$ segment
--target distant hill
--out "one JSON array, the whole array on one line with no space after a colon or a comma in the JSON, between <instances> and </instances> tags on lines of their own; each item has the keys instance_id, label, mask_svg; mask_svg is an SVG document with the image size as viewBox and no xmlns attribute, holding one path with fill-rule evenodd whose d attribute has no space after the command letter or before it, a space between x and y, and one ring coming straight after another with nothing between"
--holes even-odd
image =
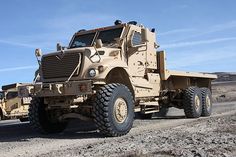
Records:
<instances>
[{"instance_id":1,"label":"distant hill","mask_svg":"<svg viewBox=\"0 0 236 157\"><path fill-rule=\"evenodd\" d=\"M215 74L219 77L215 80L214 81L214 82L218 82L231 81L236 81L236 72L216 72L212 74Z\"/></svg>"}]
</instances>

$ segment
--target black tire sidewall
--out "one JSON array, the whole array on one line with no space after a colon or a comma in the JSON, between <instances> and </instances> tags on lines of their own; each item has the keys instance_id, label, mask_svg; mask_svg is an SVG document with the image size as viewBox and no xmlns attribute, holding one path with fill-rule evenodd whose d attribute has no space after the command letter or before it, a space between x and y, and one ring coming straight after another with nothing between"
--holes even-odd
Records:
<instances>
[{"instance_id":1,"label":"black tire sidewall","mask_svg":"<svg viewBox=\"0 0 236 157\"><path fill-rule=\"evenodd\" d=\"M202 116L210 116L212 112L212 96L211 91L207 88L201 88L202 98ZM207 95L209 97L210 101L210 106L209 111L206 105L206 101Z\"/></svg>"},{"instance_id":2,"label":"black tire sidewall","mask_svg":"<svg viewBox=\"0 0 236 157\"><path fill-rule=\"evenodd\" d=\"M186 117L191 118L197 118L201 116L202 112L202 96L200 88L196 87L192 86L194 87L189 87L189 88L185 90L184 97L184 101L183 99L184 105L184 110ZM196 110L195 98L197 95L200 101L200 106L198 110Z\"/></svg>"},{"instance_id":3,"label":"black tire sidewall","mask_svg":"<svg viewBox=\"0 0 236 157\"><path fill-rule=\"evenodd\" d=\"M37 98L35 96L31 102L29 110L29 120L32 127L39 132L44 134L59 133L63 131L66 128L67 124L66 122L62 122L54 123L50 122L50 121L48 118L47 113L45 109L46 105L43 102L43 98Z\"/></svg>"}]
</instances>

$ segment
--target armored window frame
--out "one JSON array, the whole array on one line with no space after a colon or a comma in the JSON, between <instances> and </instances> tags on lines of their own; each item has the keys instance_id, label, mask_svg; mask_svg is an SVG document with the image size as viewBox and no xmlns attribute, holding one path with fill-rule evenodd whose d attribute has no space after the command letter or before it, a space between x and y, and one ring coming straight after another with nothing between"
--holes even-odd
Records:
<instances>
[{"instance_id":1,"label":"armored window frame","mask_svg":"<svg viewBox=\"0 0 236 157\"><path fill-rule=\"evenodd\" d=\"M131 41L132 46L135 46L142 45L142 37L140 32L135 31L133 34Z\"/></svg>"},{"instance_id":2,"label":"armored window frame","mask_svg":"<svg viewBox=\"0 0 236 157\"><path fill-rule=\"evenodd\" d=\"M6 95L6 99L13 99L18 97L18 92L16 91L9 91Z\"/></svg>"}]
</instances>

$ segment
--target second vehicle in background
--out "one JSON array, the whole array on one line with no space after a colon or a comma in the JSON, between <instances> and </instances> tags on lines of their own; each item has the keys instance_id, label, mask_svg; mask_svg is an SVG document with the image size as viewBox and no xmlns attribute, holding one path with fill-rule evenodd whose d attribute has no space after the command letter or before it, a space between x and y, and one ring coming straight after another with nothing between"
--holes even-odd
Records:
<instances>
[{"instance_id":1,"label":"second vehicle in background","mask_svg":"<svg viewBox=\"0 0 236 157\"><path fill-rule=\"evenodd\" d=\"M21 122L28 121L28 110L31 99L31 97L27 97L19 98L18 95L18 87L23 85L27 85L28 84L16 83L15 84L11 84L3 86L2 87L2 91L0 91L0 120L5 119L14 119L16 118L20 120Z\"/></svg>"}]
</instances>

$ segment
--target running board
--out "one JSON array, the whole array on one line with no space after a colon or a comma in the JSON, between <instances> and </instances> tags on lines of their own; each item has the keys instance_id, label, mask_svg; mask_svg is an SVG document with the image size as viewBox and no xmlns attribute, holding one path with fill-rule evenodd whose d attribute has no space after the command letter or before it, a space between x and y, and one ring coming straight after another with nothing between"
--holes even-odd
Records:
<instances>
[{"instance_id":1,"label":"running board","mask_svg":"<svg viewBox=\"0 0 236 157\"><path fill-rule=\"evenodd\" d=\"M159 112L159 105L158 101L153 101L155 102L140 102L140 110L142 114L148 114L152 113Z\"/></svg>"},{"instance_id":2,"label":"running board","mask_svg":"<svg viewBox=\"0 0 236 157\"><path fill-rule=\"evenodd\" d=\"M139 103L141 107L142 106L159 106L159 105L158 101L154 101L150 102L141 102Z\"/></svg>"}]
</instances>

